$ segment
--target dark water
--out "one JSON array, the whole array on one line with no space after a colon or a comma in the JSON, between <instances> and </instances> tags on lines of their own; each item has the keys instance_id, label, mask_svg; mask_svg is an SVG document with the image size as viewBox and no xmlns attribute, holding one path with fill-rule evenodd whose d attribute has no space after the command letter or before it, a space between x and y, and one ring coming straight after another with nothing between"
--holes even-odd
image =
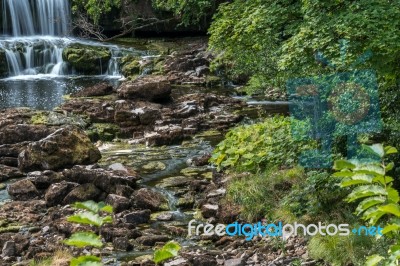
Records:
<instances>
[{"instance_id":1,"label":"dark water","mask_svg":"<svg viewBox=\"0 0 400 266\"><path fill-rule=\"evenodd\" d=\"M63 101L63 96L80 90L84 87L90 86L103 81L109 82L116 86L119 82L117 77L98 76L94 77L51 77L38 75L36 76L25 76L0 80L0 109L16 107L28 107L40 110L51 110L60 105Z\"/></svg>"}]
</instances>

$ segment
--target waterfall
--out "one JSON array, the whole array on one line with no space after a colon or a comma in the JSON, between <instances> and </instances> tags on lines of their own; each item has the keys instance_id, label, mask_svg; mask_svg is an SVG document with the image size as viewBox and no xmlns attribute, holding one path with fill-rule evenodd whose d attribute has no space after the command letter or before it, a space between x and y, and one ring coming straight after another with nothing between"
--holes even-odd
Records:
<instances>
[{"instance_id":1,"label":"waterfall","mask_svg":"<svg viewBox=\"0 0 400 266\"><path fill-rule=\"evenodd\" d=\"M11 29L11 35L16 37L25 36L41 35L62 36L68 35L70 19L70 9L68 0L3 0L3 12L2 16L4 33L7 34Z\"/></svg>"},{"instance_id":2,"label":"waterfall","mask_svg":"<svg viewBox=\"0 0 400 266\"><path fill-rule=\"evenodd\" d=\"M0 53L3 49L5 58L7 62L9 76L48 74L53 75L70 75L75 73L74 69L67 64L63 59L63 51L67 46L73 42L83 42L72 38L67 38L70 28L70 7L69 0L2 0L2 17L3 31L4 35L0 39ZM103 72L108 75L119 76L119 67L118 58L121 54L113 48L110 48L112 57L108 64L108 69ZM87 45L99 45L91 43Z\"/></svg>"}]
</instances>

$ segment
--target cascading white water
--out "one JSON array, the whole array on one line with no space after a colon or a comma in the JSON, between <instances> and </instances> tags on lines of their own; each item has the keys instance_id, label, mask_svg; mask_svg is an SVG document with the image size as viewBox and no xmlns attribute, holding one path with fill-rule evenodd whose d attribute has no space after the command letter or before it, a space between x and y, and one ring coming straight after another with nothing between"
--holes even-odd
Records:
<instances>
[{"instance_id":1,"label":"cascading white water","mask_svg":"<svg viewBox=\"0 0 400 266\"><path fill-rule=\"evenodd\" d=\"M41 35L62 36L68 35L69 24L70 20L70 9L68 0L3 0L3 28L6 35L11 28L11 35L16 37L25 36ZM8 25L10 21L12 25Z\"/></svg>"},{"instance_id":2,"label":"cascading white water","mask_svg":"<svg viewBox=\"0 0 400 266\"><path fill-rule=\"evenodd\" d=\"M3 49L7 63L9 76L32 75L42 74L61 75L69 75L75 72L63 59L63 50L70 44L75 41L71 38L65 38L69 34L70 14L69 0L2 0L2 14L4 37L0 38L0 53ZM119 76L119 65L116 57L119 53L110 48L113 56L108 64L109 68L97 74L103 74Z\"/></svg>"}]
</instances>

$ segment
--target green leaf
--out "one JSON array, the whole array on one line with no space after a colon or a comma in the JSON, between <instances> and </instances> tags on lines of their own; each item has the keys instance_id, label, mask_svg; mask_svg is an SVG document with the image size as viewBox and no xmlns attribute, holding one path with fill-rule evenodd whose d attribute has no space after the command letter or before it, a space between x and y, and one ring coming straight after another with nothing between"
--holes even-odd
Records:
<instances>
[{"instance_id":1,"label":"green leaf","mask_svg":"<svg viewBox=\"0 0 400 266\"><path fill-rule=\"evenodd\" d=\"M379 196L377 197L371 197L367 198L360 202L356 209L357 216L358 215L359 215L363 212L372 207L378 204L381 204L385 202L386 198L384 197Z\"/></svg>"},{"instance_id":2,"label":"green leaf","mask_svg":"<svg viewBox=\"0 0 400 266\"><path fill-rule=\"evenodd\" d=\"M355 174L351 171L347 170L343 170L339 172L334 172L336 173L332 174L332 177L350 177L354 175Z\"/></svg>"},{"instance_id":3,"label":"green leaf","mask_svg":"<svg viewBox=\"0 0 400 266\"><path fill-rule=\"evenodd\" d=\"M365 185L357 187L347 196L347 200L350 202L352 202L362 198L374 196L379 196L383 195L385 196L387 195L387 191L383 188L379 186L375 185Z\"/></svg>"},{"instance_id":4,"label":"green leaf","mask_svg":"<svg viewBox=\"0 0 400 266\"><path fill-rule=\"evenodd\" d=\"M89 211L94 213L98 213L99 207L99 205L95 202L91 200L83 202L77 202L72 205L74 207L78 209L81 209Z\"/></svg>"},{"instance_id":5,"label":"green leaf","mask_svg":"<svg viewBox=\"0 0 400 266\"><path fill-rule=\"evenodd\" d=\"M97 214L93 214L92 212L84 212L71 216L67 218L67 221L75 223L93 225L99 227L103 225L105 223L110 223L109 218L105 219L101 217Z\"/></svg>"},{"instance_id":6,"label":"green leaf","mask_svg":"<svg viewBox=\"0 0 400 266\"><path fill-rule=\"evenodd\" d=\"M163 249L168 251L175 256L177 256L179 251L181 248L182 247L178 243L171 241L167 243L166 243L163 248Z\"/></svg>"},{"instance_id":7,"label":"green leaf","mask_svg":"<svg viewBox=\"0 0 400 266\"><path fill-rule=\"evenodd\" d=\"M392 162L388 164L387 164L385 168L385 171L388 172L394 168L394 163Z\"/></svg>"},{"instance_id":8,"label":"green leaf","mask_svg":"<svg viewBox=\"0 0 400 266\"><path fill-rule=\"evenodd\" d=\"M398 224L390 224L386 226L385 226L382 231L382 234L386 234L393 231L397 231L400 230L400 225Z\"/></svg>"},{"instance_id":9,"label":"green leaf","mask_svg":"<svg viewBox=\"0 0 400 266\"><path fill-rule=\"evenodd\" d=\"M390 187L386 189L388 193L388 198L389 202L394 203L398 203L400 199L399 194L399 192L395 189L391 187Z\"/></svg>"},{"instance_id":10,"label":"green leaf","mask_svg":"<svg viewBox=\"0 0 400 266\"><path fill-rule=\"evenodd\" d=\"M102 266L101 260L100 258L96 256L92 256L88 255L89 256L81 256L77 258L73 258L70 263L70 266Z\"/></svg>"},{"instance_id":11,"label":"green leaf","mask_svg":"<svg viewBox=\"0 0 400 266\"><path fill-rule=\"evenodd\" d=\"M380 210L384 212L392 214L398 217L400 217L400 208L398 204L391 203L380 207L379 206L379 210Z\"/></svg>"},{"instance_id":12,"label":"green leaf","mask_svg":"<svg viewBox=\"0 0 400 266\"><path fill-rule=\"evenodd\" d=\"M161 262L171 258L175 256L174 255L168 251L162 249L160 250L156 250L154 254L154 258L153 261L157 264Z\"/></svg>"},{"instance_id":13,"label":"green leaf","mask_svg":"<svg viewBox=\"0 0 400 266\"><path fill-rule=\"evenodd\" d=\"M334 163L334 168L335 170L350 169L354 169L356 166L350 162L346 160L336 160Z\"/></svg>"},{"instance_id":14,"label":"green leaf","mask_svg":"<svg viewBox=\"0 0 400 266\"><path fill-rule=\"evenodd\" d=\"M390 146L386 146L388 147L385 147L385 155L393 154L398 152L398 150L394 147Z\"/></svg>"},{"instance_id":15,"label":"green leaf","mask_svg":"<svg viewBox=\"0 0 400 266\"><path fill-rule=\"evenodd\" d=\"M73 246L80 248L88 246L98 247L102 247L104 245L103 244L99 236L91 232L78 232L73 234L72 233L71 237L64 241L64 243L68 245Z\"/></svg>"},{"instance_id":16,"label":"green leaf","mask_svg":"<svg viewBox=\"0 0 400 266\"><path fill-rule=\"evenodd\" d=\"M380 176L376 176L373 180L373 182L378 182L384 186L385 186L394 180L393 179L393 178L389 176L385 176L379 175Z\"/></svg>"},{"instance_id":17,"label":"green leaf","mask_svg":"<svg viewBox=\"0 0 400 266\"><path fill-rule=\"evenodd\" d=\"M380 157L382 158L384 155L385 154L384 149L382 144L374 144L370 146L366 146L364 145L363 147L372 152L376 154Z\"/></svg>"},{"instance_id":18,"label":"green leaf","mask_svg":"<svg viewBox=\"0 0 400 266\"><path fill-rule=\"evenodd\" d=\"M385 175L385 171L381 166L370 164L366 164L368 165L362 165L358 166L353 170L357 173L369 174L374 175L380 175L384 176Z\"/></svg>"},{"instance_id":19,"label":"green leaf","mask_svg":"<svg viewBox=\"0 0 400 266\"><path fill-rule=\"evenodd\" d=\"M352 177L341 182L341 187L346 187L354 185L365 184L371 184L373 179L374 178L370 175L362 174L354 174Z\"/></svg>"},{"instance_id":20,"label":"green leaf","mask_svg":"<svg viewBox=\"0 0 400 266\"><path fill-rule=\"evenodd\" d=\"M379 262L383 260L384 258L384 257L374 254L376 255L374 255L367 257L367 261L365 263L366 266L375 266L379 264Z\"/></svg>"},{"instance_id":21,"label":"green leaf","mask_svg":"<svg viewBox=\"0 0 400 266\"><path fill-rule=\"evenodd\" d=\"M181 248L181 247L178 242L171 241L167 243L159 250L156 250L154 254L154 259L153 259L155 263L159 263L170 258L177 256L179 251Z\"/></svg>"}]
</instances>

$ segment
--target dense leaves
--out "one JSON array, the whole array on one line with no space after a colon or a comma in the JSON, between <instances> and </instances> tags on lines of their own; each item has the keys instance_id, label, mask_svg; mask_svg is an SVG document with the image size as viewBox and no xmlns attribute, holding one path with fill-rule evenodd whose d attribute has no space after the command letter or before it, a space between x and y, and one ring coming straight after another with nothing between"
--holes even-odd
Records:
<instances>
[{"instance_id":1,"label":"dense leaves","mask_svg":"<svg viewBox=\"0 0 400 266\"><path fill-rule=\"evenodd\" d=\"M393 188L393 178L387 175L387 171L390 171L394 167L394 163L385 164L385 157L398 151L393 147L383 147L380 143L370 146L363 147L375 155L379 156L382 161L369 161L365 162L355 161L347 161L341 160L336 162L334 168L339 171L332 175L337 178L342 178L341 187L353 187L352 191L347 197L347 202L359 202L358 206L355 213L360 216L366 221L373 225L377 224L379 221L384 220L385 224L382 231L384 235L394 237L398 243L400 230L400 207L399 203L400 199L398 191ZM378 255L373 255L368 258L366 265L378 265L381 261L385 261L385 265L397 265L397 262L400 258L400 243L391 246L388 258Z\"/></svg>"},{"instance_id":2,"label":"dense leaves","mask_svg":"<svg viewBox=\"0 0 400 266\"><path fill-rule=\"evenodd\" d=\"M293 138L291 134L293 127L298 126L301 128L302 122L289 119L291 118L276 117L267 119L262 123L236 127L227 133L225 140L218 144L210 161L220 168L232 168L236 170L250 171L254 173L260 170L270 167L279 165L284 166L292 166L296 164L299 154L304 150L312 148L314 144L310 144L300 138ZM298 137L302 134L298 133Z\"/></svg>"},{"instance_id":3,"label":"dense leaves","mask_svg":"<svg viewBox=\"0 0 400 266\"><path fill-rule=\"evenodd\" d=\"M122 1L118 0L73 0L73 5L71 10L76 11L80 9L84 9L89 16L94 22L96 24L98 23L102 15L107 13L110 12L113 7L119 7Z\"/></svg>"},{"instance_id":4,"label":"dense leaves","mask_svg":"<svg viewBox=\"0 0 400 266\"><path fill-rule=\"evenodd\" d=\"M181 248L181 246L177 243L173 241L171 241L167 243L160 249L157 249L154 254L154 259L153 259L155 263L160 263L166 260L174 257L178 255L178 253Z\"/></svg>"}]
</instances>

